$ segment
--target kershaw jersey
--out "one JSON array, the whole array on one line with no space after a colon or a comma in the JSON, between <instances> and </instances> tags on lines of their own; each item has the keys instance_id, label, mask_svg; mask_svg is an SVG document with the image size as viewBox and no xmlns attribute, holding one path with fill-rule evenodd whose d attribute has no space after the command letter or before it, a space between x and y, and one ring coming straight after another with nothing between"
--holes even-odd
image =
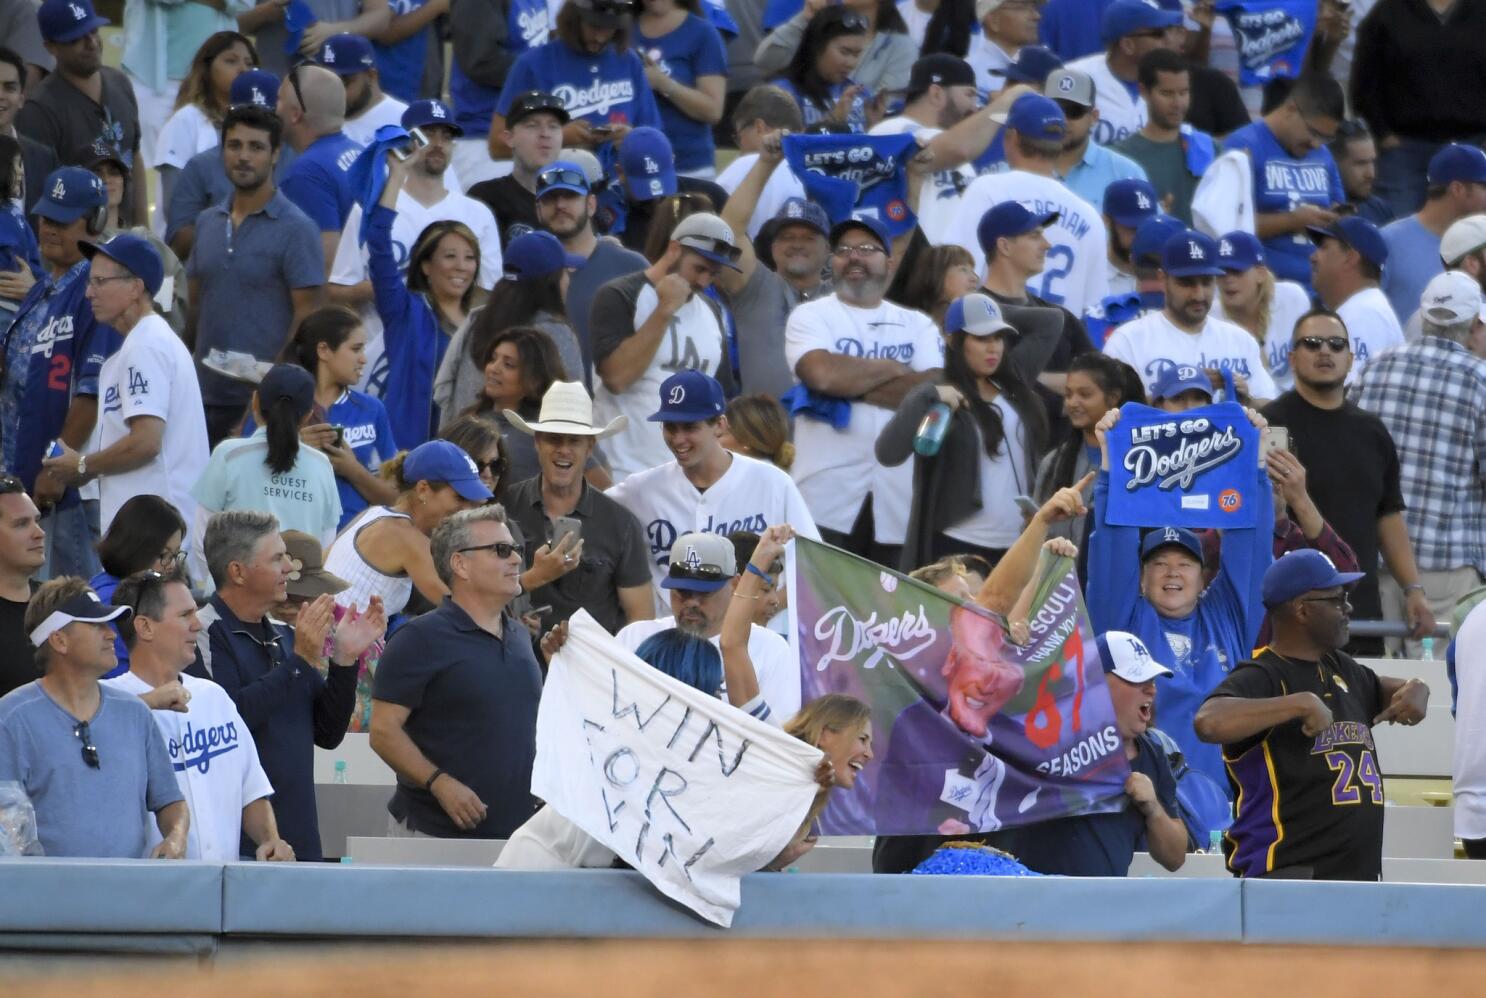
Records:
<instances>
[{"instance_id":1,"label":"kershaw jersey","mask_svg":"<svg viewBox=\"0 0 1486 998\"><path fill-rule=\"evenodd\" d=\"M1099 210L1052 178L1017 170L977 177L966 189L944 242L965 247L973 256L977 272L984 275L986 263L976 232L984 213L1003 201L1018 201L1036 213L1059 212L1059 219L1045 230L1051 246L1042 272L1027 281L1029 293L1079 314L1099 303L1107 294L1107 230Z\"/></svg>"},{"instance_id":2,"label":"kershaw jersey","mask_svg":"<svg viewBox=\"0 0 1486 998\"><path fill-rule=\"evenodd\" d=\"M816 525L796 485L787 473L771 464L735 453L730 466L720 479L704 491L699 491L674 461L633 474L605 493L633 513L644 529L650 544L652 574L657 586L668 572L670 549L679 535L692 532L729 534L741 530L761 534L770 526L789 523L799 535L819 541ZM669 611L669 602L657 587L657 608L662 614Z\"/></svg>"},{"instance_id":3,"label":"kershaw jersey","mask_svg":"<svg viewBox=\"0 0 1486 998\"><path fill-rule=\"evenodd\" d=\"M1273 400L1279 394L1261 355L1259 345L1253 336L1238 326L1210 315L1199 333L1189 333L1175 326L1163 311L1155 311L1126 323L1109 335L1104 347L1104 353L1130 364L1139 373L1149 391L1168 368L1183 365L1231 371L1247 380L1250 395L1255 399Z\"/></svg>"}]
</instances>

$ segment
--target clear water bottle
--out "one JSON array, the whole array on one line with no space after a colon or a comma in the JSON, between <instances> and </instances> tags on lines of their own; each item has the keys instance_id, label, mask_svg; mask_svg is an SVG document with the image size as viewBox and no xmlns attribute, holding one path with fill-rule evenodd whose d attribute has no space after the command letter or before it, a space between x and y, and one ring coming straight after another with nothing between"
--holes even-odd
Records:
<instances>
[{"instance_id":1,"label":"clear water bottle","mask_svg":"<svg viewBox=\"0 0 1486 998\"><path fill-rule=\"evenodd\" d=\"M1222 855L1222 847L1223 831L1216 829L1210 830L1208 853Z\"/></svg>"},{"instance_id":2,"label":"clear water bottle","mask_svg":"<svg viewBox=\"0 0 1486 998\"><path fill-rule=\"evenodd\" d=\"M337 760L334 765L334 773L332 783L338 785L345 785L348 783L347 772L347 763L343 760Z\"/></svg>"},{"instance_id":3,"label":"clear water bottle","mask_svg":"<svg viewBox=\"0 0 1486 998\"><path fill-rule=\"evenodd\" d=\"M1422 652L1421 652L1423 660L1434 660L1434 637L1431 635L1423 638L1421 642Z\"/></svg>"},{"instance_id":4,"label":"clear water bottle","mask_svg":"<svg viewBox=\"0 0 1486 998\"><path fill-rule=\"evenodd\" d=\"M949 429L952 411L949 405L939 400L926 413L917 430L914 440L914 449L917 454L927 457L936 456Z\"/></svg>"}]
</instances>

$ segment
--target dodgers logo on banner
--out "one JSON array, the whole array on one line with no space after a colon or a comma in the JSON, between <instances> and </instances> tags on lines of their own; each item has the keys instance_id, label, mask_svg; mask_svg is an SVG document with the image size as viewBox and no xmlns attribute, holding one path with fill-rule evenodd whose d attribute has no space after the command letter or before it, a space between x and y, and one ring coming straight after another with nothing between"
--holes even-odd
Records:
<instances>
[{"instance_id":1,"label":"dodgers logo on banner","mask_svg":"<svg viewBox=\"0 0 1486 998\"><path fill-rule=\"evenodd\" d=\"M1257 470L1258 434L1239 404L1226 402L1173 414L1135 403L1122 405L1120 420L1109 434L1110 484L1106 518L1110 524L1129 526L1171 525L1193 528L1245 528L1254 526L1254 490L1260 487Z\"/></svg>"},{"instance_id":2,"label":"dodgers logo on banner","mask_svg":"<svg viewBox=\"0 0 1486 998\"><path fill-rule=\"evenodd\" d=\"M1239 58L1241 86L1261 85L1275 78L1293 78L1300 74L1315 25L1317 4L1312 0L1219 0L1215 9L1227 18L1232 29Z\"/></svg>"},{"instance_id":3,"label":"dodgers logo on banner","mask_svg":"<svg viewBox=\"0 0 1486 998\"><path fill-rule=\"evenodd\" d=\"M920 149L912 134L895 135L788 135L783 140L783 150L791 169L800 180L808 197L823 207L834 225L854 215L868 215L883 222L891 236L896 237L910 230L917 220L907 201L906 164Z\"/></svg>"}]
</instances>

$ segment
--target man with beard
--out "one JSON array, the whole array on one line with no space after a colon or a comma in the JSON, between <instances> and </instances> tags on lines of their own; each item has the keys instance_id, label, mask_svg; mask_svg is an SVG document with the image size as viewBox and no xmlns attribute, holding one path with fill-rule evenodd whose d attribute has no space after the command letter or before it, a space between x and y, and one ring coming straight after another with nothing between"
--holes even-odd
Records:
<instances>
[{"instance_id":1,"label":"man with beard","mask_svg":"<svg viewBox=\"0 0 1486 998\"><path fill-rule=\"evenodd\" d=\"M280 118L255 104L232 106L224 120L221 154L234 193L198 216L195 240L187 266L190 306L186 336L199 363L210 358L213 367L232 369L233 362L250 367L257 362L272 363L301 320L315 307L324 276L321 242L316 226L272 181L281 135ZM235 431L252 392L251 384L205 368L200 379L209 437L212 444Z\"/></svg>"},{"instance_id":2,"label":"man with beard","mask_svg":"<svg viewBox=\"0 0 1486 998\"><path fill-rule=\"evenodd\" d=\"M1135 292L1137 283L1136 268L1132 253L1136 232L1143 223L1161 213L1155 188L1148 180L1131 179L1112 182L1104 191L1102 201L1102 213L1108 233L1108 265L1110 295L1122 297Z\"/></svg>"},{"instance_id":3,"label":"man with beard","mask_svg":"<svg viewBox=\"0 0 1486 998\"><path fill-rule=\"evenodd\" d=\"M1278 393L1253 337L1236 325L1210 316L1219 274L1217 242L1205 234L1190 229L1171 237L1162 249L1161 266L1166 301L1161 311L1149 313L1117 328L1106 341L1104 352L1134 367L1150 391L1168 368L1182 365L1231 371L1237 386L1255 400L1272 400Z\"/></svg>"},{"instance_id":4,"label":"man with beard","mask_svg":"<svg viewBox=\"0 0 1486 998\"><path fill-rule=\"evenodd\" d=\"M571 272L565 303L568 321L579 341L584 361L581 377L586 387L592 386L593 358L589 322L592 304L599 289L616 278L644 270L649 265L644 256L624 248L613 240L599 240L591 220L597 209L597 197L592 194L589 180L581 167L572 162L557 159L538 173L536 181L536 213L540 227L558 237L566 252L585 258L586 264Z\"/></svg>"},{"instance_id":5,"label":"man with beard","mask_svg":"<svg viewBox=\"0 0 1486 998\"><path fill-rule=\"evenodd\" d=\"M660 586L668 592L673 616L631 623L616 634L617 641L633 652L648 638L672 627L707 640L719 648L723 621L737 586L738 574L733 543L723 534L697 532L682 534L671 548L667 573ZM748 650L768 712L761 719L780 727L801 707L801 690L798 666L785 639L758 624L751 624ZM718 695L726 699L725 686Z\"/></svg>"},{"instance_id":6,"label":"man with beard","mask_svg":"<svg viewBox=\"0 0 1486 998\"><path fill-rule=\"evenodd\" d=\"M1357 215L1381 227L1393 221L1395 217L1390 203L1374 193L1376 184L1378 153L1374 138L1363 121L1349 118L1339 127L1337 137L1328 147L1338 167L1347 201Z\"/></svg>"},{"instance_id":7,"label":"man with beard","mask_svg":"<svg viewBox=\"0 0 1486 998\"><path fill-rule=\"evenodd\" d=\"M571 119L561 100L554 95L540 91L530 91L516 97L506 117L504 140L511 150L512 172L506 176L482 181L468 188L469 195L488 206L499 222L502 248L514 237L539 227L536 206L537 174L562 153L562 129Z\"/></svg>"},{"instance_id":8,"label":"man with beard","mask_svg":"<svg viewBox=\"0 0 1486 998\"><path fill-rule=\"evenodd\" d=\"M698 213L687 216L673 229L667 251L645 270L609 281L594 297L590 318L591 346L599 383L595 388L595 404L604 420L623 414L629 417L629 426L614 437L607 449L615 480L664 462L668 455L662 436L648 419L662 382L676 371L689 369L713 375L727 386L733 385L728 345L720 305L705 293L722 267L734 268L741 254L730 226L715 214Z\"/></svg>"},{"instance_id":9,"label":"man with beard","mask_svg":"<svg viewBox=\"0 0 1486 998\"><path fill-rule=\"evenodd\" d=\"M346 136L362 147L370 146L379 127L398 123L409 105L382 92L372 44L360 35L342 33L327 39L315 56L315 63L340 77L346 92L345 122L342 129Z\"/></svg>"},{"instance_id":10,"label":"man with beard","mask_svg":"<svg viewBox=\"0 0 1486 998\"><path fill-rule=\"evenodd\" d=\"M1272 564L1263 579L1263 602L1275 627L1270 645L1253 661L1241 664L1215 689L1194 718L1195 733L1204 741L1222 745L1230 784L1238 800L1235 820L1222 841L1227 866L1236 876L1296 879L1377 881L1381 873L1384 790L1372 729L1383 722L1418 725L1428 708L1429 688L1421 681L1379 676L1340 650L1348 643L1350 605L1345 587L1359 579L1359 573L1342 573L1319 551L1291 551Z\"/></svg>"},{"instance_id":11,"label":"man with beard","mask_svg":"<svg viewBox=\"0 0 1486 998\"><path fill-rule=\"evenodd\" d=\"M928 316L883 300L890 280L892 242L880 220L864 216L840 222L831 230L833 294L797 306L789 317L785 333L786 356L804 391L822 404L797 407L795 438L798 455L791 471L826 541L882 564L897 565L907 530L912 490L913 462L888 469L875 459L875 441L907 393L922 382L937 376L943 365L943 343L938 328Z\"/></svg>"},{"instance_id":12,"label":"man with beard","mask_svg":"<svg viewBox=\"0 0 1486 998\"><path fill-rule=\"evenodd\" d=\"M363 148L343 133L347 92L336 75L319 66L300 66L291 71L279 89L277 107L284 139L298 155L281 184L285 196L315 222L320 230L325 268L322 276L328 276L342 232L357 195L351 188L350 170Z\"/></svg>"},{"instance_id":13,"label":"man with beard","mask_svg":"<svg viewBox=\"0 0 1486 998\"><path fill-rule=\"evenodd\" d=\"M1325 307L1337 313L1346 325L1351 342L1352 368L1348 376L1348 383L1354 383L1373 359L1405 342L1400 322L1380 284L1384 266L1390 255L1390 249L1383 234L1371 223L1359 217L1341 217L1329 227L1311 229L1309 234L1316 247L1311 258L1312 282L1315 292Z\"/></svg>"},{"instance_id":14,"label":"man with beard","mask_svg":"<svg viewBox=\"0 0 1486 998\"><path fill-rule=\"evenodd\" d=\"M1314 310L1296 321L1290 358L1296 386L1262 410L1271 425L1287 427L1292 451L1305 467L1308 492L1322 516L1354 551L1360 566L1376 566L1380 556L1406 598L1405 617L1416 640L1433 629L1435 621L1421 584L1403 514L1399 456L1384 422L1345 398L1345 383L1353 361L1346 325L1335 313ZM1382 615L1377 573L1368 571L1349 596L1359 617L1378 620ZM1355 655L1381 655L1381 640L1357 638L1348 646Z\"/></svg>"},{"instance_id":15,"label":"man with beard","mask_svg":"<svg viewBox=\"0 0 1486 998\"><path fill-rule=\"evenodd\" d=\"M1045 82L1043 94L1057 104L1064 114L1067 126L1062 149L1055 162L1055 174L1072 192L1092 205L1100 205L1105 191L1111 183L1122 180L1146 179L1145 169L1126 156L1092 140L1092 133L1098 121L1095 84L1088 74L1079 70L1065 68L1052 71Z\"/></svg>"},{"instance_id":16,"label":"man with beard","mask_svg":"<svg viewBox=\"0 0 1486 998\"><path fill-rule=\"evenodd\" d=\"M1192 226L1191 203L1201 177L1218 152L1217 144L1211 136L1184 125L1191 102L1191 73L1186 60L1173 50L1157 49L1147 54L1139 64L1140 94L1146 105L1148 119L1141 129L1114 147L1141 165L1157 190L1164 211Z\"/></svg>"}]
</instances>

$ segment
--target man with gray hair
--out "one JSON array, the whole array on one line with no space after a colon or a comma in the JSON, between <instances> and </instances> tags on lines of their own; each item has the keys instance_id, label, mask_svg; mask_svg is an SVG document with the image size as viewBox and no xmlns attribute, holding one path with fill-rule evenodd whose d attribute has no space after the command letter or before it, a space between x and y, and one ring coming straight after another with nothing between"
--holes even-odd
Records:
<instances>
[{"instance_id":1,"label":"man with gray hair","mask_svg":"<svg viewBox=\"0 0 1486 998\"><path fill-rule=\"evenodd\" d=\"M232 699L259 749L260 763L274 789L273 806L280 834L300 860L316 861L322 858L313 780L313 748L336 748L345 736L354 706L358 657L386 631L386 617L379 597L373 597L365 613L346 612L337 623L333 596L323 595L303 607L293 628L268 617L270 609L287 598L287 583L294 569L273 514L240 510L214 514L206 527L202 548L217 591L199 614L203 629L196 638L200 661L187 672L216 682ZM254 855L257 843L243 836L241 854ZM328 657L328 671L323 675L318 666Z\"/></svg>"},{"instance_id":2,"label":"man with gray hair","mask_svg":"<svg viewBox=\"0 0 1486 998\"><path fill-rule=\"evenodd\" d=\"M283 123L283 137L298 155L279 185L286 197L314 221L320 230L327 278L341 235L355 199L349 173L363 147L344 133L347 91L337 75L320 66L301 65L290 72L278 92L277 112Z\"/></svg>"},{"instance_id":3,"label":"man with gray hair","mask_svg":"<svg viewBox=\"0 0 1486 998\"><path fill-rule=\"evenodd\" d=\"M1406 525L1420 571L1420 582L1436 619L1448 619L1458 598L1480 584L1486 565L1486 362L1474 352L1485 334L1481 288L1468 274L1449 270L1430 281L1421 298L1422 337L1417 341L1378 356L1357 381L1356 404L1381 418L1397 446ZM1379 578L1385 619L1401 620L1405 593L1389 574ZM1417 641L1405 643L1409 658L1421 657Z\"/></svg>"},{"instance_id":4,"label":"man with gray hair","mask_svg":"<svg viewBox=\"0 0 1486 998\"><path fill-rule=\"evenodd\" d=\"M522 546L514 542L502 506L489 505L451 515L434 531L430 543L435 570L451 591L438 608L401 627L389 642L374 677L370 745L397 773L397 787L389 805L389 835L504 839L534 814L539 804L529 791L535 752L536 717L543 679L528 634L505 610L521 590Z\"/></svg>"}]
</instances>

